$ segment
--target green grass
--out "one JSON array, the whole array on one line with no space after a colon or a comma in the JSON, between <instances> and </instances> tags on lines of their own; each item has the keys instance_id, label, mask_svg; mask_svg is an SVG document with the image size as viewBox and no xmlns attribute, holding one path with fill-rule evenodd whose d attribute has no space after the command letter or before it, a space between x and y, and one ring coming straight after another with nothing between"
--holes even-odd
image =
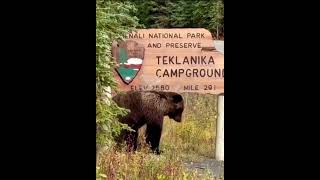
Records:
<instances>
[{"instance_id":1,"label":"green grass","mask_svg":"<svg viewBox=\"0 0 320 180\"><path fill-rule=\"evenodd\" d=\"M183 94L185 101L185 110L183 114L183 121L178 123L168 118L165 118L160 147L163 152L160 156L154 155L149 153L147 145L144 142L143 132L145 129L140 129L140 134L139 139L141 145L138 151L134 153L127 153L124 151L117 151L112 148L103 152L98 159L99 173L103 174L100 179L121 179L125 180L146 179L154 180L155 179L161 180L182 179L217 179L214 175L205 170L203 171L201 177L196 170L192 171L183 166L184 162L197 161L201 161L204 159L210 159L214 158L214 154L215 148L214 144L216 135L215 133L217 113L216 108L216 96L210 95Z\"/></svg>"},{"instance_id":2,"label":"green grass","mask_svg":"<svg viewBox=\"0 0 320 180\"><path fill-rule=\"evenodd\" d=\"M185 104L186 105L184 114L183 115L183 122L177 123L172 120L165 118L163 134L161 141L161 148L165 151L167 150L181 152L181 156L186 160L193 160L191 161L201 160L201 158L214 158L215 147L216 127L216 120L217 116L216 105L216 96L208 95L196 95L184 94Z\"/></svg>"}]
</instances>

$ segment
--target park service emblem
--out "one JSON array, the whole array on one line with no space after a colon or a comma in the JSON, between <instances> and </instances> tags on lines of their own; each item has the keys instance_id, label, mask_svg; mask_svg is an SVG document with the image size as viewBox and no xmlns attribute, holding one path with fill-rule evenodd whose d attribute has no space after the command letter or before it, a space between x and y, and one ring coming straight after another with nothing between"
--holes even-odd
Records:
<instances>
[{"instance_id":1,"label":"park service emblem","mask_svg":"<svg viewBox=\"0 0 320 180\"><path fill-rule=\"evenodd\" d=\"M130 84L134 79L136 77L142 66L144 57L144 52L145 50L143 45L137 43L137 42L130 40L125 40L127 41L115 42L113 43L112 48L112 54L116 61L118 65L116 68L117 73L118 73L121 78L126 84Z\"/></svg>"}]
</instances>

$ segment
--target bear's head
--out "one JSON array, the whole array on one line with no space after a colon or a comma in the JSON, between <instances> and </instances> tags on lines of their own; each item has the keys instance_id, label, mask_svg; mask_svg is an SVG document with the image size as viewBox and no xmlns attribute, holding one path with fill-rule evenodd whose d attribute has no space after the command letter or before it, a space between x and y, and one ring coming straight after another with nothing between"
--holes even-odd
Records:
<instances>
[{"instance_id":1,"label":"bear's head","mask_svg":"<svg viewBox=\"0 0 320 180\"><path fill-rule=\"evenodd\" d=\"M161 95L159 96L164 99L164 106L166 110L164 114L165 115L166 115L171 119L175 120L177 122L181 122L182 120L182 114L184 110L184 102L183 98L180 94L173 92L157 92Z\"/></svg>"}]
</instances>

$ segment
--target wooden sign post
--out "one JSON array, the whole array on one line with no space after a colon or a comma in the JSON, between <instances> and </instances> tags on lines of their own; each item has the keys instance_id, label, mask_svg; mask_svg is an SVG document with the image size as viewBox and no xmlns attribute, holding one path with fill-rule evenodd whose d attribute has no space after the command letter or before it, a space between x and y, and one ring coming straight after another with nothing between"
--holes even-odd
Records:
<instances>
[{"instance_id":1,"label":"wooden sign post","mask_svg":"<svg viewBox=\"0 0 320 180\"><path fill-rule=\"evenodd\" d=\"M213 39L209 31L202 28L184 28L180 29L141 29L128 34L125 40L118 42L114 42L112 46L112 55L117 63L117 67L114 72L118 84L118 88L122 91L138 90L139 91L153 90L162 91L171 91L179 93L185 92L189 92L207 94L219 94L224 93L224 55L215 49ZM223 153L220 144L223 144L223 135L221 139L220 129L218 130L217 151L219 160L224 157L219 154ZM223 117L223 112L219 109L219 118ZM223 124L219 121L218 126L223 128ZM219 96L219 102L224 102L222 101Z\"/></svg>"},{"instance_id":2,"label":"wooden sign post","mask_svg":"<svg viewBox=\"0 0 320 180\"><path fill-rule=\"evenodd\" d=\"M218 114L216 130L216 144L215 149L216 147L215 156L216 160L223 161L224 161L224 94L220 94L219 96L218 94Z\"/></svg>"}]
</instances>

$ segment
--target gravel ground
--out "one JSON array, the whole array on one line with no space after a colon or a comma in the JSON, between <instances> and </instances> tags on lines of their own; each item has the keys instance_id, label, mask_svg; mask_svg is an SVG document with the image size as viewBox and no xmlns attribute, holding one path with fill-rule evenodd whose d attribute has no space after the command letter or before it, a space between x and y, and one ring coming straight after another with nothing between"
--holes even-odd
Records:
<instances>
[{"instance_id":1,"label":"gravel ground","mask_svg":"<svg viewBox=\"0 0 320 180\"><path fill-rule=\"evenodd\" d=\"M191 170L197 170L198 172L200 177L206 172L204 171L209 171L213 174L218 178L222 177L223 180L224 178L224 161L219 161L212 159L207 159L201 162L186 162L184 163L185 167L186 167Z\"/></svg>"}]
</instances>

